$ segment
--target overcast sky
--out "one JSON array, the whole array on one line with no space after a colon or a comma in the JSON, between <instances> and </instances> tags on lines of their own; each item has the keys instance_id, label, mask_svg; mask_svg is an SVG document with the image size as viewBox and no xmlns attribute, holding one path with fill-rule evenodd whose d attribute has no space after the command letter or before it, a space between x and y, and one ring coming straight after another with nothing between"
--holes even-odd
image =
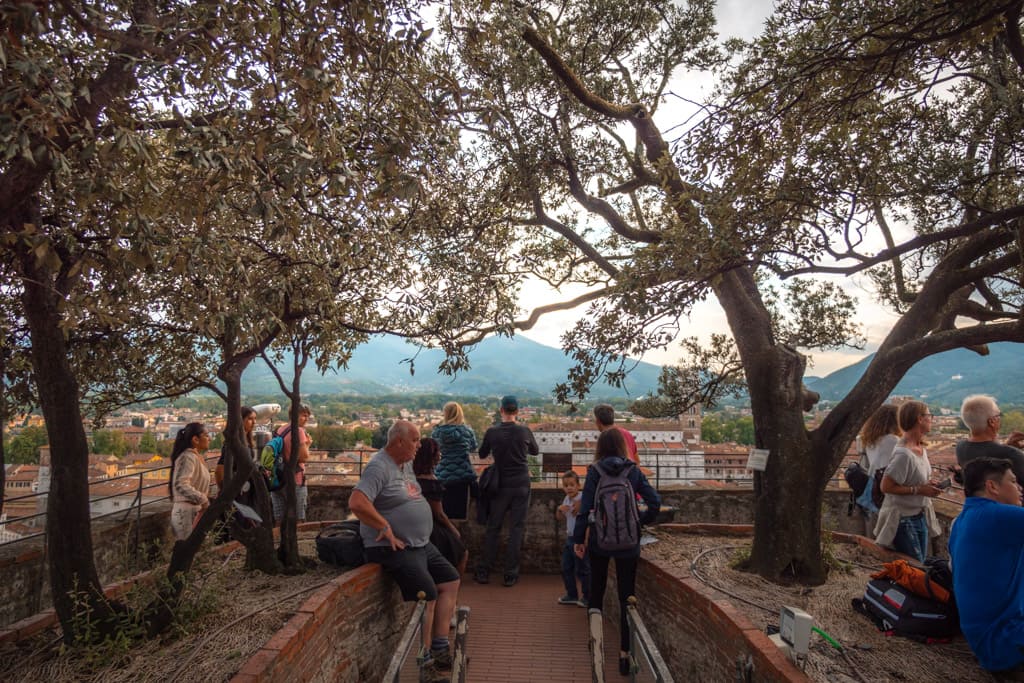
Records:
<instances>
[{"instance_id":1,"label":"overcast sky","mask_svg":"<svg viewBox=\"0 0 1024 683\"><path fill-rule=\"evenodd\" d=\"M859 315L868 344L864 351L851 349L833 352L814 352L811 356L807 374L822 376L853 363L875 349L895 322L897 317L873 303L865 278L842 278L837 280L842 287L859 301ZM772 7L771 0L721 0L716 11L719 22L719 32L724 37L752 38L759 32ZM682 322L681 336L696 336L706 340L712 332L728 332L726 319L714 297L694 308L688 320ZM521 333L526 337L551 346L559 346L559 338L586 310L586 306L570 311L556 313L543 317L532 330ZM525 309L559 300L566 300L581 293L582 289L555 291L535 282L524 289L521 304ZM673 89L698 102L706 95L711 83L709 78L697 78L673 83ZM664 131L682 121L690 114L685 107L668 104L655 117ZM657 364L672 364L680 362L681 353L678 345L671 345L668 349L648 352L642 359Z\"/></svg>"}]
</instances>

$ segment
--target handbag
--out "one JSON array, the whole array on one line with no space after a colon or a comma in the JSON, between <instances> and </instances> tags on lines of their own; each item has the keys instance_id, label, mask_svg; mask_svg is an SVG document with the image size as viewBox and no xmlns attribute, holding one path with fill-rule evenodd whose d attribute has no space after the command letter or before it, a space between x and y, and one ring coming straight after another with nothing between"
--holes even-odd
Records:
<instances>
[{"instance_id":1,"label":"handbag","mask_svg":"<svg viewBox=\"0 0 1024 683\"><path fill-rule=\"evenodd\" d=\"M872 501L876 507L880 509L884 500L885 496L881 489L881 484L886 468L885 467L877 469L873 476L874 480L872 490Z\"/></svg>"}]
</instances>

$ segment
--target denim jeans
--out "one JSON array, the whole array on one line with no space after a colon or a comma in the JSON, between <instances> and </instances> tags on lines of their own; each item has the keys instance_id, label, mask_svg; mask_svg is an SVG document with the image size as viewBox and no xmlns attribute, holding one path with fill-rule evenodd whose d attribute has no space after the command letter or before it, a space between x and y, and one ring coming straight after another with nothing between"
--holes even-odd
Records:
<instances>
[{"instance_id":1,"label":"denim jeans","mask_svg":"<svg viewBox=\"0 0 1024 683\"><path fill-rule=\"evenodd\" d=\"M928 548L928 530L924 512L910 517L901 517L898 529L893 541L893 547L898 551L915 558L922 564L927 556Z\"/></svg>"},{"instance_id":2,"label":"denim jeans","mask_svg":"<svg viewBox=\"0 0 1024 683\"><path fill-rule=\"evenodd\" d=\"M589 602L590 596L590 569L588 555L581 559L575 555L572 539L568 539L564 545L561 562L562 576L566 591L566 595L574 599L579 598L575 579L579 578L583 600Z\"/></svg>"}]
</instances>

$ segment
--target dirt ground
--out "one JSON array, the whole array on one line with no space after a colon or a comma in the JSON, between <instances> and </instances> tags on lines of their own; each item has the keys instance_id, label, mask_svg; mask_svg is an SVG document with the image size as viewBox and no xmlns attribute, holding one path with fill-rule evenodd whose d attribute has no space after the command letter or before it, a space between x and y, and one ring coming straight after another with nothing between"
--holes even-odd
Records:
<instances>
[{"instance_id":1,"label":"dirt ground","mask_svg":"<svg viewBox=\"0 0 1024 683\"><path fill-rule=\"evenodd\" d=\"M63 683L82 682L105 683L163 681L204 683L229 680L242 664L282 627L311 592L339 574L339 569L321 563L303 574L294 576L273 576L243 571L244 550L239 550L227 557L203 553L197 563L185 598L188 611L198 616L160 639L129 648L115 645L63 653L60 647L58 629L49 629L30 641L0 648L0 681ZM314 545L315 532L300 532L300 553L305 557L317 557ZM217 631L237 620L235 624L222 631Z\"/></svg>"},{"instance_id":2,"label":"dirt ground","mask_svg":"<svg viewBox=\"0 0 1024 683\"><path fill-rule=\"evenodd\" d=\"M851 598L862 597L870 573L881 568L881 562L858 546L836 543L834 555L848 565L846 570L833 570L827 583L813 588L777 585L754 575L732 569L731 563L749 550L750 540L744 538L687 534L654 530L659 541L644 547L644 556L664 563L691 577L691 562L700 555L695 571L715 588L734 595L726 598L757 626L778 625L779 608L783 605L795 606L811 614L817 626L844 647L841 653L814 632L804 670L813 681L835 683L886 683L892 681L911 681L915 683L989 682L997 680L978 665L966 641L961 636L946 644L925 644L899 637L886 637L866 617L852 610Z\"/></svg>"},{"instance_id":3,"label":"dirt ground","mask_svg":"<svg viewBox=\"0 0 1024 683\"><path fill-rule=\"evenodd\" d=\"M286 622L310 592L339 574L337 569L321 564L299 576L269 576L241 571L245 553L240 549L227 558L207 553L198 561L186 602L196 618L162 639L131 648L116 646L64 653L59 646L59 630L49 629L32 640L0 649L0 681L37 681L46 683L156 681L194 682L225 681ZM778 608L784 604L799 607L814 616L816 625L844 646L842 654L815 633L804 669L812 680L831 683L946 682L987 682L997 680L978 666L966 642L961 637L948 644L925 645L907 639L884 637L867 618L851 610L850 599L861 596L869 574L881 566L878 560L855 545L835 544L835 555L849 566L847 571L833 571L827 584L812 588L776 585L729 566L749 544L749 539L653 531L659 542L644 547L644 555L676 568L683 576L690 576L691 562L700 554L696 570L714 587L737 597L726 597L758 627L778 624ZM300 532L300 553L315 558L314 532Z\"/></svg>"}]
</instances>

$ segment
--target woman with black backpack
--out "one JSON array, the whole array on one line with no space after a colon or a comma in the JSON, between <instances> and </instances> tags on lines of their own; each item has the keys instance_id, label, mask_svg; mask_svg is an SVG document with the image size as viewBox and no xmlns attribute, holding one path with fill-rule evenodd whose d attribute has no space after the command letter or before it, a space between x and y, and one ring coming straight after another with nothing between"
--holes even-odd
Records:
<instances>
[{"instance_id":1,"label":"woman with black backpack","mask_svg":"<svg viewBox=\"0 0 1024 683\"><path fill-rule=\"evenodd\" d=\"M618 429L612 428L601 433L598 439L596 458L588 470L574 533L574 552L581 558L589 551L591 564L590 613L601 613L606 586L609 561L614 558L616 567L617 589L620 606L620 643L619 666L620 674L628 675L633 667L630 656L630 637L627 618L627 599L634 594L637 567L640 554L640 528L656 520L660 507L660 497L637 466L629 460L625 439ZM637 493L647 505L642 515L637 505Z\"/></svg>"}]
</instances>

